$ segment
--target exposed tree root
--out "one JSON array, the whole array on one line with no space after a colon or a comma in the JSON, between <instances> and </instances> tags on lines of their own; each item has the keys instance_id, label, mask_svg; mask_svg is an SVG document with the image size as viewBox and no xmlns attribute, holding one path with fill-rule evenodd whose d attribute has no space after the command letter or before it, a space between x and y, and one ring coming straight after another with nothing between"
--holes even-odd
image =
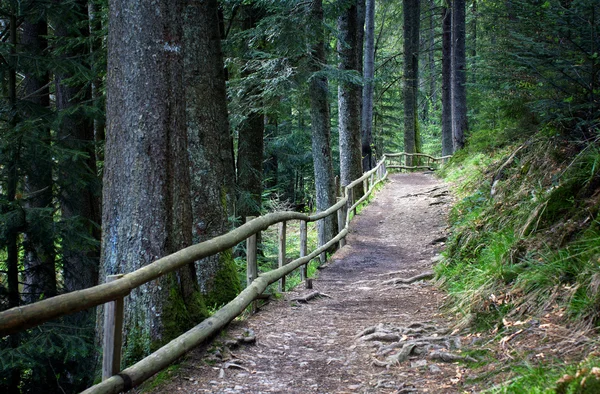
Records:
<instances>
[{"instance_id":1,"label":"exposed tree root","mask_svg":"<svg viewBox=\"0 0 600 394\"><path fill-rule=\"evenodd\" d=\"M434 351L428 355L428 358L432 360L436 360L444 362L452 363L453 362L462 361L477 362L478 360L470 356L466 356L456 355L451 353L439 351Z\"/></svg>"},{"instance_id":2,"label":"exposed tree root","mask_svg":"<svg viewBox=\"0 0 600 394\"><path fill-rule=\"evenodd\" d=\"M409 278L396 278L385 281L381 283L381 284L385 286L389 285L404 284L410 284L421 280L425 280L432 279L435 275L433 271L427 271L425 272L420 274Z\"/></svg>"},{"instance_id":3,"label":"exposed tree root","mask_svg":"<svg viewBox=\"0 0 600 394\"><path fill-rule=\"evenodd\" d=\"M329 295L322 293L318 291L314 291L312 292L307 294L301 297L299 297L291 299L291 301L296 301L306 303L310 300L314 298L320 297L324 297L331 298Z\"/></svg>"},{"instance_id":4,"label":"exposed tree root","mask_svg":"<svg viewBox=\"0 0 600 394\"><path fill-rule=\"evenodd\" d=\"M365 341L374 341L379 347L372 361L372 365L387 368L405 361L412 356L445 362L467 361L476 362L477 360L469 356L458 355L448 352L453 349L461 349L460 337L446 334L450 330L446 328L440 329L431 324L422 322L416 322L404 327L386 327L382 324L368 328L359 333L356 338ZM384 361L376 357L385 357ZM385 344L380 342L392 342Z\"/></svg>"},{"instance_id":5,"label":"exposed tree root","mask_svg":"<svg viewBox=\"0 0 600 394\"><path fill-rule=\"evenodd\" d=\"M256 335L252 329L245 329L243 334L235 337L231 339L224 341L223 345L231 349L243 344L254 344L256 341Z\"/></svg>"}]
</instances>

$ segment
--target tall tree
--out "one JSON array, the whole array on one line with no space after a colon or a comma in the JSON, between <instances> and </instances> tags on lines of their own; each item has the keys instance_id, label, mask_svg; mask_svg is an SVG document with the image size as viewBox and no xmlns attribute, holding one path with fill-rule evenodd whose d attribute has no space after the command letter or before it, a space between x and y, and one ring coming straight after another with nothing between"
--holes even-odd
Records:
<instances>
[{"instance_id":1,"label":"tall tree","mask_svg":"<svg viewBox=\"0 0 600 394\"><path fill-rule=\"evenodd\" d=\"M72 291L94 286L98 280L100 225L101 216L100 207L101 184L97 174L93 119L86 111L86 105L92 97L88 80L77 73L77 67L90 67L81 60L89 56L89 47L84 44L89 37L87 10L87 0L70 1L59 0L68 16L68 20L56 20L55 27L56 44L68 48L61 56L63 67L55 76L56 108L59 112L57 129L57 144L66 156L58 162L57 173L61 219L62 259L65 291ZM72 63L75 58L77 63Z\"/></svg>"},{"instance_id":2,"label":"tall tree","mask_svg":"<svg viewBox=\"0 0 600 394\"><path fill-rule=\"evenodd\" d=\"M25 260L23 298L28 302L35 302L41 297L47 298L56 295L57 289L55 266L56 253L54 245L53 222L54 211L52 202L53 192L51 140L49 120L50 113L49 74L40 59L47 54L48 22L38 15L29 15L23 25L22 43L23 50L27 57L35 60L27 62L24 71L23 110L21 128L24 135L24 164L26 164L26 178L24 189L26 196L26 216L27 228L24 235Z\"/></svg>"},{"instance_id":3,"label":"tall tree","mask_svg":"<svg viewBox=\"0 0 600 394\"><path fill-rule=\"evenodd\" d=\"M21 136L16 132L17 116L17 61L16 50L18 41L17 28L17 9L15 2L10 3L8 27L10 48L7 63L7 83L6 90L8 101L8 126L4 131L8 138L2 139L10 143L2 145L2 154L7 156L7 163L1 170L6 172L6 187L1 188L7 203L2 208L3 219L2 238L3 244L6 248L7 286L7 308L17 307L21 304L19 289L19 232L23 226L24 219L16 198L18 185L18 166L21 149ZM20 394L21 371L17 368L12 367L6 379L7 394ZM8 339L8 346L13 352L20 344L20 334L12 334Z\"/></svg>"},{"instance_id":4,"label":"tall tree","mask_svg":"<svg viewBox=\"0 0 600 394\"><path fill-rule=\"evenodd\" d=\"M359 24L357 1L352 1L342 12L338 19L338 28L340 36L338 40L338 51L340 59L339 69L343 71L351 71L343 76L338 88L338 116L341 184L345 186L362 175L361 140L360 128L361 124L360 112L361 102L361 88L358 71L361 67L362 51L359 55L359 35L358 30L363 28ZM359 193L361 188L356 188Z\"/></svg>"},{"instance_id":5,"label":"tall tree","mask_svg":"<svg viewBox=\"0 0 600 394\"><path fill-rule=\"evenodd\" d=\"M364 62L363 77L364 81L362 101L362 125L361 130L362 142L362 155L363 159L362 163L364 171L370 170L374 164L374 159L372 150L373 138L373 113L374 75L375 45L375 0L366 0L365 35Z\"/></svg>"},{"instance_id":6,"label":"tall tree","mask_svg":"<svg viewBox=\"0 0 600 394\"><path fill-rule=\"evenodd\" d=\"M264 135L264 115L262 105L255 103L252 107L247 109L246 118L240 125L238 131L237 172L237 185L239 194L237 205L237 216L241 217L242 222L247 216L260 216L262 203L263 177ZM254 28L262 16L262 12L255 3L243 6L244 14L242 28L248 30ZM245 95L261 95L256 91L261 89L252 80L252 75L255 71L251 65L247 64L242 74L249 82L246 88ZM245 57L248 61L251 57L249 46L247 47Z\"/></svg>"},{"instance_id":7,"label":"tall tree","mask_svg":"<svg viewBox=\"0 0 600 394\"><path fill-rule=\"evenodd\" d=\"M452 17L450 0L445 0L442 12L442 156L450 155L454 152L454 148L452 134L452 47Z\"/></svg>"},{"instance_id":8,"label":"tall tree","mask_svg":"<svg viewBox=\"0 0 600 394\"><path fill-rule=\"evenodd\" d=\"M420 151L420 144L418 111L419 59L420 15L420 0L403 0L404 20L404 64L403 87L404 109L404 148L406 153L415 153ZM406 164L410 166L415 162L412 156L407 156L406 160Z\"/></svg>"},{"instance_id":9,"label":"tall tree","mask_svg":"<svg viewBox=\"0 0 600 394\"><path fill-rule=\"evenodd\" d=\"M118 0L110 2L109 17L107 95L107 129L104 172L102 253L100 274L102 281L106 275L130 272L190 244L192 223L189 181L189 164L187 146L187 130L185 122L183 38L180 20L185 5L183 0L158 0L151 3L143 0ZM199 294L194 264L190 265L134 290L126 300L126 307L129 312L125 317L125 361L131 361L180 333L182 329L197 323L204 313Z\"/></svg>"},{"instance_id":10,"label":"tall tree","mask_svg":"<svg viewBox=\"0 0 600 394\"><path fill-rule=\"evenodd\" d=\"M435 0L429 0L429 18L428 41L428 57L429 79L429 89L428 96L430 104L433 110L438 109L437 84L438 79L436 73L435 59L436 49L435 41L436 29L436 5Z\"/></svg>"},{"instance_id":11,"label":"tall tree","mask_svg":"<svg viewBox=\"0 0 600 394\"><path fill-rule=\"evenodd\" d=\"M466 25L465 16L466 0L453 0L452 7L452 40L453 44L452 53L452 108L453 130L453 139L454 151L461 149L464 145L465 134L467 131L467 112L466 89L466 49L465 45L466 37Z\"/></svg>"},{"instance_id":12,"label":"tall tree","mask_svg":"<svg viewBox=\"0 0 600 394\"><path fill-rule=\"evenodd\" d=\"M312 148L316 194L316 203L318 212L325 210L335 203L336 194L331 146L330 114L328 98L329 92L327 77L319 73L323 68L326 62L325 43L325 38L323 26L323 15L322 0L313 0L311 4L311 20L314 25L315 41L311 53L311 68L312 74L309 85L312 143ZM335 219L332 215L318 223L318 237L321 245L329 241L335 235Z\"/></svg>"},{"instance_id":13,"label":"tall tree","mask_svg":"<svg viewBox=\"0 0 600 394\"><path fill-rule=\"evenodd\" d=\"M189 0L186 7L184 22L186 109L186 116L188 133L191 180L191 199L193 219L193 234L194 242L200 242L225 233L231 228L230 218L234 213L235 192L235 171L233 153L233 142L229 129L224 67L220 33L217 0L198 1ZM241 289L231 251L227 251L204 259L197 263L198 275L201 290L206 294L207 303L213 305L221 305L233 299Z\"/></svg>"}]
</instances>

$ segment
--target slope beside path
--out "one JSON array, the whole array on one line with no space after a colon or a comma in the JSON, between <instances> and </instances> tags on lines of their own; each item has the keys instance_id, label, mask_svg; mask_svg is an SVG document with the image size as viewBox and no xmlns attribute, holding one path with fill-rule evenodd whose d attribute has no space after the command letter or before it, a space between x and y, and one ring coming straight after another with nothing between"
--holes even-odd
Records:
<instances>
[{"instance_id":1,"label":"slope beside path","mask_svg":"<svg viewBox=\"0 0 600 394\"><path fill-rule=\"evenodd\" d=\"M313 281L314 290L306 290L302 287L262 307L258 313L249 319L231 323L226 336L187 355L169 379L151 392L188 393L409 393L413 392L454 393L459 391L455 384L462 374L460 340L449 332L448 323L440 313L443 296L430 282L414 277L430 270L443 244L449 198L446 186L430 174L395 174L369 205L352 221L346 246L335 254L329 263ZM250 343L225 346L227 339L237 337ZM304 302L296 300L317 290L321 295Z\"/></svg>"}]
</instances>

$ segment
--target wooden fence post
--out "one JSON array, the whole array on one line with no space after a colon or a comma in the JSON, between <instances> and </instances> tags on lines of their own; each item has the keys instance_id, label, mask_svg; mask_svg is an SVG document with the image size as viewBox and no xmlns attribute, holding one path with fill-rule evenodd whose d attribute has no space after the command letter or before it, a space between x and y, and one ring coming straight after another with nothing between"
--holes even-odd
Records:
<instances>
[{"instance_id":1,"label":"wooden fence post","mask_svg":"<svg viewBox=\"0 0 600 394\"><path fill-rule=\"evenodd\" d=\"M254 234L246 239L246 249L247 271L247 287L256 279L258 274L257 259L257 234ZM255 313L257 308L256 300L251 305L251 313ZM254 219L254 215L246 218L246 223Z\"/></svg>"},{"instance_id":2,"label":"wooden fence post","mask_svg":"<svg viewBox=\"0 0 600 394\"><path fill-rule=\"evenodd\" d=\"M335 176L335 181L336 197L338 197L342 196L342 189L340 184L340 180L339 176Z\"/></svg>"},{"instance_id":3,"label":"wooden fence post","mask_svg":"<svg viewBox=\"0 0 600 394\"><path fill-rule=\"evenodd\" d=\"M337 211L338 227L338 234L345 228L347 207L348 206L344 205ZM340 239L339 244L339 245L340 250L346 244L345 237ZM342 199L340 196L338 199L338 201Z\"/></svg>"},{"instance_id":4,"label":"wooden fence post","mask_svg":"<svg viewBox=\"0 0 600 394\"><path fill-rule=\"evenodd\" d=\"M104 304L104 329L103 348L102 379L103 381L120 372L122 344L124 307L124 300L122 297ZM106 283L111 282L121 278L124 274L112 275L107 276Z\"/></svg>"},{"instance_id":5,"label":"wooden fence post","mask_svg":"<svg viewBox=\"0 0 600 394\"><path fill-rule=\"evenodd\" d=\"M364 179L363 182L363 187L364 191L363 195L366 195L368 192L369 188L368 183L368 179Z\"/></svg>"},{"instance_id":6,"label":"wooden fence post","mask_svg":"<svg viewBox=\"0 0 600 394\"><path fill-rule=\"evenodd\" d=\"M279 245L278 250L278 266L281 267L286 264L286 222L284 221L279 223L278 242ZM284 275L279 281L279 289L280 293L285 291L285 285L286 279Z\"/></svg>"},{"instance_id":7,"label":"wooden fence post","mask_svg":"<svg viewBox=\"0 0 600 394\"><path fill-rule=\"evenodd\" d=\"M300 258L307 256L307 222L301 219L300 224ZM308 280L307 282L308 276L307 270L309 262L301 267L301 280L305 282L306 289L308 287Z\"/></svg>"}]
</instances>

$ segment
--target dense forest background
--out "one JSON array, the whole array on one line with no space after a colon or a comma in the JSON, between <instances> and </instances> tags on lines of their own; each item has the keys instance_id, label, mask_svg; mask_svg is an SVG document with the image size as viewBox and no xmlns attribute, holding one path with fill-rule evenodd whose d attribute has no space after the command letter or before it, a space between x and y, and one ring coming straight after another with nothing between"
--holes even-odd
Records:
<instances>
[{"instance_id":1,"label":"dense forest background","mask_svg":"<svg viewBox=\"0 0 600 394\"><path fill-rule=\"evenodd\" d=\"M533 162L517 171L540 170L552 191L535 217L520 211L529 235L551 216L566 214L559 201L576 201L595 195L598 184L598 129L600 113L599 3L595 0L467 0L219 1L159 1L152 5L130 0L6 0L0 3L0 306L2 310L105 282L106 275L128 272L191 243L206 240L269 210L321 211L336 201L336 175L343 186L358 176L386 152L422 152L437 156L455 153L455 172L474 154L483 162L497 154L512 164L520 157L505 150L514 145L555 155L554 162ZM210 311L233 298L242 289L235 258L244 252L236 249L193 265L133 293L128 302L133 311L125 322L124 364L134 362L208 315ZM75 392L89 386L97 377L97 316L92 312L82 312L0 340L0 387L7 393L46 392ZM469 196L461 212L490 213L494 209ZM508 166L498 168L485 193L499 191ZM332 221L318 228L318 239L328 239L336 226ZM468 260L468 239L458 237L453 245ZM575 168L581 169L566 187L559 177ZM449 264L449 276L461 274ZM472 232L477 224L462 222Z\"/></svg>"}]
</instances>

